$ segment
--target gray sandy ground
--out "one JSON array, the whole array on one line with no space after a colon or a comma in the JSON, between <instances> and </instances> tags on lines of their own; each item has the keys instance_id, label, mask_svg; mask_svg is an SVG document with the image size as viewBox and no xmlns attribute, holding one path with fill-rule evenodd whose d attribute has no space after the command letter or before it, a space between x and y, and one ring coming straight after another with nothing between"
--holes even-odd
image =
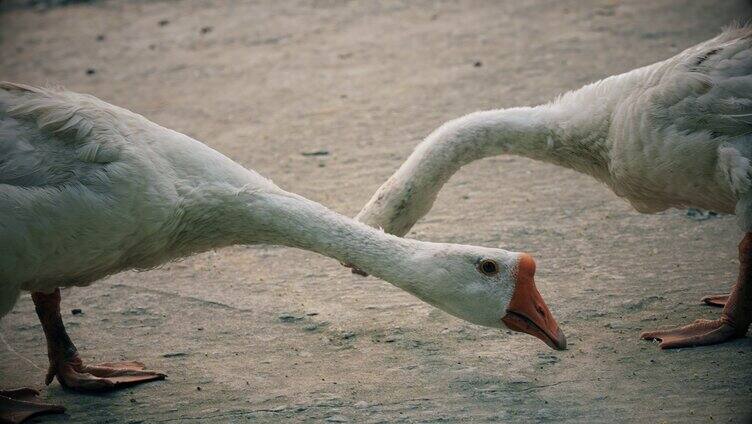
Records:
<instances>
[{"instance_id":1,"label":"gray sandy ground","mask_svg":"<svg viewBox=\"0 0 752 424\"><path fill-rule=\"evenodd\" d=\"M675 210L642 216L600 184L574 172L520 158L498 156L465 167L442 192L434 209L408 236L427 240L485 245L530 252L538 259L537 284L569 338L569 350L556 353L535 338L469 325L432 308L378 279L353 276L332 260L307 252L275 247L233 247L203 254L147 272L119 274L86 288L63 290L63 305L70 334L87 361L137 359L168 374L168 380L98 396L70 393L55 383L43 391L43 399L68 406L68 415L44 417L43 422L346 422L748 422L752 417L752 338L713 347L666 351L638 338L639 331L714 317L719 311L698 305L702 295L727 291L736 275L739 229L730 215L698 222ZM199 139L288 188L352 217L425 135L445 120L479 109L536 104L588 82L660 60L715 35L727 23L752 16L750 4L734 0L584 1L343 2L333 1L244 1L98 2L43 9L9 6L0 16L0 79L39 84L56 84L95 95ZM46 360L43 336L28 295L24 295L13 312L0 322L0 386L42 386ZM324 156L302 156L319 148L330 152Z\"/></svg>"}]
</instances>

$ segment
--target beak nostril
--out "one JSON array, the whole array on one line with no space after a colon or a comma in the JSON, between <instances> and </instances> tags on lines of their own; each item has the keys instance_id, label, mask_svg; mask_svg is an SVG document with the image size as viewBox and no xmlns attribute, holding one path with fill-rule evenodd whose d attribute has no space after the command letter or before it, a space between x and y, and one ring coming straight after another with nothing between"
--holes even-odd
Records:
<instances>
[{"instance_id":1,"label":"beak nostril","mask_svg":"<svg viewBox=\"0 0 752 424\"><path fill-rule=\"evenodd\" d=\"M539 305L537 305L535 306L537 311L540 315L544 316L546 315L544 309Z\"/></svg>"}]
</instances>

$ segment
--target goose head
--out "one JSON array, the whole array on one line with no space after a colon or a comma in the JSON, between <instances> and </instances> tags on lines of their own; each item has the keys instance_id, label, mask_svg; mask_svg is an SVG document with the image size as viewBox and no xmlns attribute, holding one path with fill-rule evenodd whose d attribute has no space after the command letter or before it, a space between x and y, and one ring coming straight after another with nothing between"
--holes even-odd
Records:
<instances>
[{"instance_id":1,"label":"goose head","mask_svg":"<svg viewBox=\"0 0 752 424\"><path fill-rule=\"evenodd\" d=\"M424 258L416 258L412 263L422 265L419 272L421 283L413 284L414 294L437 307L457 317L482 326L508 329L533 335L554 349L561 350L566 349L566 339L534 283L535 261L529 254L480 247L447 244L429 253L423 252Z\"/></svg>"}]
</instances>

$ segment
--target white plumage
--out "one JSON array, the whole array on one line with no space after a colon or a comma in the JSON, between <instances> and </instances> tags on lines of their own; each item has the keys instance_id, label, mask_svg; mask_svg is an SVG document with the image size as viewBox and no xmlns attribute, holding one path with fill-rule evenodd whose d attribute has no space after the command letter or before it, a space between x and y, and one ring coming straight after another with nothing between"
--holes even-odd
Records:
<instances>
[{"instance_id":1,"label":"white plumage","mask_svg":"<svg viewBox=\"0 0 752 424\"><path fill-rule=\"evenodd\" d=\"M7 302L19 289L48 292L59 286L84 285L109 274L130 268L150 268L172 258L207 249L227 232L209 228L186 229L186 220L197 219L191 213L205 213L192 207L207 195L200 188L217 191L251 187L255 190L280 191L271 182L189 137L156 125L140 116L87 95L6 83L0 86L0 230L3 242L0 246L0 290L6 307L0 310L0 316L7 311ZM192 230L207 232L195 235L197 244L192 244Z\"/></svg>"}]
</instances>

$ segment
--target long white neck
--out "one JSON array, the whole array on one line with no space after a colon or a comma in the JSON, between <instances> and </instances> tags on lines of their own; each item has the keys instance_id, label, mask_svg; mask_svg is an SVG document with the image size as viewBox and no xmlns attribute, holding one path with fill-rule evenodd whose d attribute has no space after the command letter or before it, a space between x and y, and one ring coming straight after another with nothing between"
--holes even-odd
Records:
<instances>
[{"instance_id":1,"label":"long white neck","mask_svg":"<svg viewBox=\"0 0 752 424\"><path fill-rule=\"evenodd\" d=\"M416 221L428 212L442 186L464 165L485 157L504 154L513 154L553 163L583 172L604 181L608 179L609 133L613 111L620 99L642 81L647 68L612 77L567 94L552 103L540 106L478 112L447 122L428 136L394 174L377 191L355 219L395 235L405 235Z\"/></svg>"},{"instance_id":2,"label":"long white neck","mask_svg":"<svg viewBox=\"0 0 752 424\"><path fill-rule=\"evenodd\" d=\"M440 253L445 245L401 238L385 233L337 213L317 203L297 195L280 190L231 189L220 187L216 188L202 188L200 197L194 202L190 200L184 218L184 231L177 243L195 251L235 244L274 244L310 250L352 265L407 291L432 304L439 306L449 295L429 278L430 270L425 268L432 262L424 260Z\"/></svg>"},{"instance_id":3,"label":"long white neck","mask_svg":"<svg viewBox=\"0 0 752 424\"><path fill-rule=\"evenodd\" d=\"M249 229L248 237L256 242L283 245L312 251L352 265L409 291L418 278L412 274L419 265L414 262L417 252L438 245L400 238L365 225L335 212L317 203L291 193L282 192L260 195L252 195L247 203L252 217L253 228Z\"/></svg>"}]
</instances>

